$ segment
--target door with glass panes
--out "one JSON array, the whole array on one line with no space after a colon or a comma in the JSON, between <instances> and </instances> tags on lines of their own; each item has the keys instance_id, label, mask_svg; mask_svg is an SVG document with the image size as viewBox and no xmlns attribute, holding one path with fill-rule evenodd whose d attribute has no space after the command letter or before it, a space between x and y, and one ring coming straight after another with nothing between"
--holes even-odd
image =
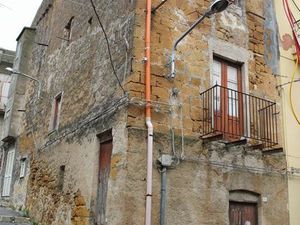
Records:
<instances>
[{"instance_id":1,"label":"door with glass panes","mask_svg":"<svg viewBox=\"0 0 300 225\"><path fill-rule=\"evenodd\" d=\"M241 70L240 66L228 61L218 58L214 58L213 67L213 84L216 85L213 97L213 124L214 130L220 132L224 134L225 138L230 139L236 139L240 138L243 134L243 108L242 83Z\"/></svg>"}]
</instances>

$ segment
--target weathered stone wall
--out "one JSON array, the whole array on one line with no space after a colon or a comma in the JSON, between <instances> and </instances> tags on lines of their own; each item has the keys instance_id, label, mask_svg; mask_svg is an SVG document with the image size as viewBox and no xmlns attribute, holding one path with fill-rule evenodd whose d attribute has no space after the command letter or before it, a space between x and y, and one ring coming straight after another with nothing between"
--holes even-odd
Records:
<instances>
[{"instance_id":1,"label":"weathered stone wall","mask_svg":"<svg viewBox=\"0 0 300 225\"><path fill-rule=\"evenodd\" d=\"M166 224L186 224L229 225L229 193L235 190L255 193L259 196L258 203L258 212L259 224L278 225L288 224L287 194L287 184L284 172L286 165L284 155L265 155L259 150L254 150L243 146L227 147L223 144L216 142L208 144L203 144L201 139L185 136L184 157L179 164L167 170L167 184L166 191L167 195L166 218ZM129 145L127 157L128 162L127 183L127 209L128 219L121 224L143 224L144 218L144 200L146 179L146 143L147 131L133 128L128 130L128 141ZM153 168L153 225L159 224L161 179L158 164L154 161ZM171 136L167 134L155 133L154 138L154 158L158 159L161 154L173 154ZM182 154L180 136L175 136L176 155ZM267 201L262 200L266 197Z\"/></svg>"},{"instance_id":2,"label":"weathered stone wall","mask_svg":"<svg viewBox=\"0 0 300 225\"><path fill-rule=\"evenodd\" d=\"M127 144L126 129L127 111L122 109L127 105L127 98L121 90L113 73L109 60L107 47L102 30L90 4L85 1L52 1L44 0L33 22L32 26L36 28L36 34L32 54L32 68L28 73L33 75L42 82L42 90L39 100L35 98L37 88L33 85L28 85L26 94L27 98L26 110L21 127L21 134L18 138L18 149L21 155L28 155L28 166L26 208L33 219L40 224L48 225L69 224L75 225L94 224L95 216L98 182L99 152L99 139L97 135L112 128L113 140L113 147L112 164L107 207L113 211L119 211L125 207L115 203L117 195L119 202L122 195L122 189L125 177L123 170ZM122 84L130 71L132 42L133 38L132 31L133 30L135 1L94 1L101 20L106 30L111 47L112 56L117 73ZM51 129L51 117L53 113L53 104L55 96L62 92L62 105L59 120L59 126L57 130ZM66 26L73 17L69 41L66 35ZM123 218L121 214L117 218L112 215L108 218L120 224ZM66 166L63 178L63 189L61 189L61 166ZM12 198L12 202L17 202L17 194L21 189L16 187L16 193Z\"/></svg>"},{"instance_id":3,"label":"weathered stone wall","mask_svg":"<svg viewBox=\"0 0 300 225\"><path fill-rule=\"evenodd\" d=\"M270 2L258 1L242 1L238 4L233 4L225 11L219 14L211 16L196 27L178 46L176 58L176 66L177 74L175 79L168 79L170 72L170 60L172 45L191 25L195 20L205 12L210 5L210 1L168 1L153 15L151 36L152 40L152 75L151 80L152 100L161 102L170 105L182 105L184 131L185 135L198 135L201 130L200 123L200 93L213 86L212 81L212 69L213 55L221 56L226 59L242 64L243 91L264 99L275 100L280 108L280 98L276 89L277 82L276 71L279 65L273 62L277 60L278 43L276 38L276 29L270 31L270 21L265 19L265 15L270 15ZM142 60L144 53L145 11L145 1L137 1L134 37L134 57L133 72L128 81L127 88L131 96L143 100L145 91L144 66ZM144 120L142 110L132 106L129 110L129 124L133 126L144 126ZM156 130L166 131L170 128L169 119L167 114L157 116L154 112L153 122ZM176 112L173 116L174 128L181 128L177 125L182 118ZM281 130L281 115L278 115L278 129ZM160 1L153 1L153 6L157 5Z\"/></svg>"},{"instance_id":4,"label":"weathered stone wall","mask_svg":"<svg viewBox=\"0 0 300 225\"><path fill-rule=\"evenodd\" d=\"M130 102L128 108L114 112L127 104L112 72L108 57L104 36L90 5L85 1L71 1L45 0L37 13L33 25L36 29L35 45L33 50L32 73L42 81L41 99L35 102L32 97L36 93L33 86L28 87L26 112L24 116L23 131L19 138L20 153L31 153L26 206L33 217L43 225L53 224L93 224L95 216L98 169L99 145L98 134L112 127L113 133L113 151L106 215L108 224L144 224L146 173L146 139L144 119L144 96L145 88L143 59L144 55L145 1L95 1L98 12L107 32L112 49L112 55L119 78L129 92ZM264 57L265 40L264 35L264 20L248 12L264 15L264 1L248 1L240 5L233 5L225 12L207 19L188 36L178 47L176 64L178 73L173 81L167 78L169 70L166 66L169 62L173 42L202 14L211 2L207 0L194 0L190 1L170 0L153 16L152 33L152 79L153 119L155 134L155 143L154 150L155 160L162 153L172 154L171 133L173 128L176 138L176 157L184 156L174 170L168 171L168 195L167 224L228 224L228 211L229 191L240 189L255 192L261 197L268 196L268 203L259 202L260 219L264 224L287 225L286 178L279 173L286 167L282 155L267 156L258 151L247 151L242 147L226 149L222 143L204 146L198 138L201 130L200 119L199 93L212 86L211 75L213 54L220 54L229 59L243 63L244 87L245 91L267 99L277 100L278 96L275 88L276 80ZM52 130L50 126L54 97L62 91L62 106L58 130ZM154 172L153 209L153 223L158 225L159 209L160 174ZM60 168L64 164L65 169L63 190L59 190ZM74 15L70 40L64 29ZM124 34L129 44L127 51ZM153 5L160 2L156 0Z\"/></svg>"},{"instance_id":5,"label":"weathered stone wall","mask_svg":"<svg viewBox=\"0 0 300 225\"><path fill-rule=\"evenodd\" d=\"M209 6L211 1L170 1L166 3L153 15L152 24L151 86L153 105L152 121L154 125L154 160L158 159L161 153L174 154L172 147L172 129L175 133L176 157L181 158L179 165L168 171L167 194L166 224L229 224L229 192L235 190L249 191L259 195L259 224L288 224L286 166L284 154L265 155L259 150L251 150L248 145L228 148L222 144L204 145L199 138L202 130L201 123L201 108L199 94L212 86L212 64L214 55L242 64L243 91L264 99L276 101L280 113L280 97L276 89L277 82L276 73L278 66L278 43L276 39L276 29L270 29L277 22L265 19L272 11L271 1L241 1L236 5L232 5L224 12L205 20L179 44L176 59L177 73L175 79L168 79L172 45ZM146 139L144 109L145 84L143 59L144 55L145 11L145 1L137 1L134 37L134 58L133 71L126 86L132 99L128 112L129 139L128 156L128 210L133 212L123 224L142 224L144 220L144 199L146 184ZM160 173L154 172L153 187L153 224L159 224ZM281 115L278 114L278 124L279 135L282 136ZM153 171L157 169L156 161L154 162ZM154 7L161 1L153 1ZM263 202L263 197L267 197L267 202Z\"/></svg>"}]
</instances>

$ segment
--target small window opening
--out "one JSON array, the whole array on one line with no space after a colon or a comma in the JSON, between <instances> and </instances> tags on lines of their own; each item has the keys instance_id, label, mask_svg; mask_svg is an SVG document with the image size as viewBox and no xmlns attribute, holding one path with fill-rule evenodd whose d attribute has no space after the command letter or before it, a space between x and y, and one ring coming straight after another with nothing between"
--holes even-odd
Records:
<instances>
[{"instance_id":1,"label":"small window opening","mask_svg":"<svg viewBox=\"0 0 300 225\"><path fill-rule=\"evenodd\" d=\"M88 20L89 25L92 25L93 19L93 17L89 17L91 18Z\"/></svg>"},{"instance_id":2,"label":"small window opening","mask_svg":"<svg viewBox=\"0 0 300 225\"><path fill-rule=\"evenodd\" d=\"M72 33L72 28L74 17L71 17L71 18L67 24L64 29L64 35L66 40L70 41Z\"/></svg>"},{"instance_id":3,"label":"small window opening","mask_svg":"<svg viewBox=\"0 0 300 225\"><path fill-rule=\"evenodd\" d=\"M53 124L53 130L58 129L59 121L59 117L61 108L62 94L60 94L55 97L54 106Z\"/></svg>"},{"instance_id":4,"label":"small window opening","mask_svg":"<svg viewBox=\"0 0 300 225\"><path fill-rule=\"evenodd\" d=\"M26 158L22 158L20 162L20 178L24 178L26 173Z\"/></svg>"},{"instance_id":5,"label":"small window opening","mask_svg":"<svg viewBox=\"0 0 300 225\"><path fill-rule=\"evenodd\" d=\"M64 186L64 182L65 170L65 165L61 165L63 166L60 166L59 174L58 187L59 190L62 191Z\"/></svg>"}]
</instances>

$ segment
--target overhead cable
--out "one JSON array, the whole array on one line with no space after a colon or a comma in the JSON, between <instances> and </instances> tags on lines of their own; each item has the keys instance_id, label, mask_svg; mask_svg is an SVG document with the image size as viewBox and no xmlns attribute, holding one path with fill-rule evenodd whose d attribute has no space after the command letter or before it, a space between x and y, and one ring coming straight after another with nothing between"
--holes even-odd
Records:
<instances>
[{"instance_id":1,"label":"overhead cable","mask_svg":"<svg viewBox=\"0 0 300 225\"><path fill-rule=\"evenodd\" d=\"M116 78L121 89L123 90L124 94L126 93L125 89L124 89L116 72L113 62L111 52L110 45L107 34L104 28L103 23L102 23L98 14L94 3L93 0L90 0L90 2L94 11L101 28L104 34L104 35L107 45L109 57L112 69L113 69L113 72Z\"/></svg>"},{"instance_id":2,"label":"overhead cable","mask_svg":"<svg viewBox=\"0 0 300 225\"><path fill-rule=\"evenodd\" d=\"M300 126L300 120L297 115L295 109L292 98L292 90L295 77L296 73L297 73L299 60L298 57L297 57L295 66L292 77L290 85L289 94L289 99L292 112L292 113L294 117Z\"/></svg>"},{"instance_id":3,"label":"overhead cable","mask_svg":"<svg viewBox=\"0 0 300 225\"><path fill-rule=\"evenodd\" d=\"M292 1L299 12L300 12L300 8L298 6L295 2L294 0L292 0Z\"/></svg>"},{"instance_id":4,"label":"overhead cable","mask_svg":"<svg viewBox=\"0 0 300 225\"><path fill-rule=\"evenodd\" d=\"M296 120L299 125L300 125L300 121L299 117L298 117L293 103L292 94L293 82L294 84L296 73L297 73L300 56L300 40L298 36L297 30L296 28L297 22L289 6L288 0L283 0L283 4L284 10L288 20L291 27L295 43L296 51L297 54L295 67L293 72L290 84L289 93L289 101L291 109L293 116ZM296 3L293 0L294 4Z\"/></svg>"}]
</instances>

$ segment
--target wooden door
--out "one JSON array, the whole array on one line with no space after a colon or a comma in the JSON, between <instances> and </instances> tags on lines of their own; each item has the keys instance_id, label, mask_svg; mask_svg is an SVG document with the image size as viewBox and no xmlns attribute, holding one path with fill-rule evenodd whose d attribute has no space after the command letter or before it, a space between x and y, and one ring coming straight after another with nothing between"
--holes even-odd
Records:
<instances>
[{"instance_id":1,"label":"wooden door","mask_svg":"<svg viewBox=\"0 0 300 225\"><path fill-rule=\"evenodd\" d=\"M14 163L15 150L13 149L12 149L8 151L7 155L5 171L3 183L2 192L2 196L10 196L10 194L11 184L13 171Z\"/></svg>"},{"instance_id":2,"label":"wooden door","mask_svg":"<svg viewBox=\"0 0 300 225\"><path fill-rule=\"evenodd\" d=\"M223 133L227 139L236 139L240 138L243 134L243 111L242 80L241 75L240 66L223 60L215 59L213 65L213 79L214 85L219 85L213 93L214 125L215 130L219 131Z\"/></svg>"},{"instance_id":3,"label":"wooden door","mask_svg":"<svg viewBox=\"0 0 300 225\"><path fill-rule=\"evenodd\" d=\"M100 144L99 168L99 177L98 198L98 219L97 224L101 225L107 223L105 222L106 212L106 205L108 189L108 184L110 171L111 161L112 149L113 145L112 144L112 140L110 140Z\"/></svg>"},{"instance_id":4,"label":"wooden door","mask_svg":"<svg viewBox=\"0 0 300 225\"><path fill-rule=\"evenodd\" d=\"M230 225L258 225L258 219L257 204L253 203L244 203L234 202L230 202L229 213L229 215Z\"/></svg>"}]
</instances>

